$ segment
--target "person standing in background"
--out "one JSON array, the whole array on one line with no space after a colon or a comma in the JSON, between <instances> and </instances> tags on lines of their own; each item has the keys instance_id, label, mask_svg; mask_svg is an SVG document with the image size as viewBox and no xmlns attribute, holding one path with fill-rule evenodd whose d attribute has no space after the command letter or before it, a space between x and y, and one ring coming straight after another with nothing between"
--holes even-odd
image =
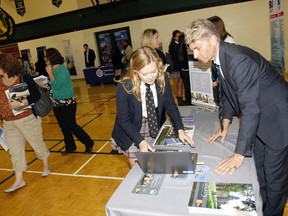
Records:
<instances>
[{"instance_id":1,"label":"person standing in background","mask_svg":"<svg viewBox=\"0 0 288 216\"><path fill-rule=\"evenodd\" d=\"M253 156L255 163L263 205L263 209L264 216L282 216L287 201L288 189L288 135L287 131L288 113L288 84L273 66L257 52L247 47L242 46L221 41L220 37L214 25L211 21L203 19L199 19L194 21L188 26L185 37L186 41L193 53L195 58L202 62L206 63L212 60L217 66L218 77L221 88L223 92L220 103L220 111L219 115L221 124L219 129L206 141L213 143L217 138L221 137L221 143L223 143L228 133L228 129L235 113L240 117L238 136L234 154L220 161L215 171L220 174L224 174L228 173L233 174L235 170L241 166L246 156L250 157Z\"/></svg>"},{"instance_id":2,"label":"person standing in background","mask_svg":"<svg viewBox=\"0 0 288 216\"><path fill-rule=\"evenodd\" d=\"M18 57L18 59L22 66L26 74L27 74L31 75L32 73L29 61L25 59L22 57Z\"/></svg>"},{"instance_id":3,"label":"person standing in background","mask_svg":"<svg viewBox=\"0 0 288 216\"><path fill-rule=\"evenodd\" d=\"M185 43L184 33L182 33L179 37L178 41L179 43L178 56L179 62L181 66L180 77L182 81L184 87L185 101L185 105L190 106L188 105L192 105L191 90L190 78L189 71L188 58L188 54L187 47Z\"/></svg>"},{"instance_id":4,"label":"person standing in background","mask_svg":"<svg viewBox=\"0 0 288 216\"><path fill-rule=\"evenodd\" d=\"M36 84L32 77L31 77L25 73L23 68L19 61L9 54L0 54L0 113L3 120L3 126L5 133L5 137L7 141L16 180L12 186L4 191L10 193L26 186L23 176L23 172L27 170L27 165L25 153L25 149L26 141L28 141L38 158L43 161L43 169L42 176L45 177L49 175L51 168L48 164L48 158L50 154L43 139L42 131L41 118L37 116L33 111L33 107L24 109L23 112L16 115L12 112L12 109L19 109L22 107L30 105L36 102L40 99L40 93ZM22 79L27 85L30 94L24 99L17 100L12 99L8 100L5 91L9 89L9 87L14 86L21 83Z\"/></svg>"},{"instance_id":5,"label":"person standing in background","mask_svg":"<svg viewBox=\"0 0 288 216\"><path fill-rule=\"evenodd\" d=\"M40 75L43 75L47 77L49 76L46 70L46 62L44 58L44 55L41 53L39 53L38 56L38 60L35 64L35 68L36 72L38 72L40 77Z\"/></svg>"},{"instance_id":6,"label":"person standing in background","mask_svg":"<svg viewBox=\"0 0 288 216\"><path fill-rule=\"evenodd\" d=\"M52 100L53 110L58 123L60 127L64 137L64 141L66 149L62 154L63 156L76 150L76 145L74 140L73 135L81 142L85 145L86 148L85 153L91 153L94 143L88 134L77 124L76 119L76 115L77 105L72 82L69 71L64 64L64 59L56 48L50 48L46 50L46 69L49 76L51 85L50 92L50 96Z\"/></svg>"},{"instance_id":7,"label":"person standing in background","mask_svg":"<svg viewBox=\"0 0 288 216\"><path fill-rule=\"evenodd\" d=\"M85 52L84 50L84 54L85 64L86 68L93 67L95 67L95 61L96 57L95 53L91 48L90 50L87 44L85 44L83 45Z\"/></svg>"},{"instance_id":8,"label":"person standing in background","mask_svg":"<svg viewBox=\"0 0 288 216\"><path fill-rule=\"evenodd\" d=\"M118 44L116 40L113 40L111 43L111 57L113 66L115 73L114 81L115 79L115 81L119 80L122 73L123 68L124 66L122 62L122 55L120 50L118 46ZM117 82L116 83L117 85Z\"/></svg>"},{"instance_id":9,"label":"person standing in background","mask_svg":"<svg viewBox=\"0 0 288 216\"><path fill-rule=\"evenodd\" d=\"M173 83L173 87L174 93L176 97L178 102L178 106L184 106L185 104L183 101L182 97L183 95L183 83L181 78L180 77L180 72L182 68L178 57L179 45L179 38L181 34L182 33L178 30L174 30L172 34L171 43L170 41L169 48L169 53L171 58L172 64L172 69Z\"/></svg>"},{"instance_id":10,"label":"person standing in background","mask_svg":"<svg viewBox=\"0 0 288 216\"><path fill-rule=\"evenodd\" d=\"M166 72L172 72L171 68L167 61L166 56L159 48L160 48L160 40L158 31L155 29L145 29L141 36L141 46L147 46L151 47L156 50L157 53L161 59L163 63L165 73Z\"/></svg>"},{"instance_id":11,"label":"person standing in background","mask_svg":"<svg viewBox=\"0 0 288 216\"><path fill-rule=\"evenodd\" d=\"M214 24L217 31L220 37L221 41L232 43L236 44L234 39L231 34L229 34L226 30L224 22L220 17L216 16L213 16L207 19L212 22ZM213 95L215 103L215 104L219 106L219 88L217 78L217 73L214 65L212 62L212 81Z\"/></svg>"},{"instance_id":12,"label":"person standing in background","mask_svg":"<svg viewBox=\"0 0 288 216\"><path fill-rule=\"evenodd\" d=\"M172 71L170 66L167 61L165 54L159 49L160 47L160 40L158 31L155 29L145 29L141 36L141 46L148 46L154 49L155 49L163 64L163 68L164 72L170 72ZM163 124L166 120L165 110L162 114L161 119L161 123Z\"/></svg>"},{"instance_id":13,"label":"person standing in background","mask_svg":"<svg viewBox=\"0 0 288 216\"><path fill-rule=\"evenodd\" d=\"M123 55L122 62L124 65L128 64L131 56L133 52L133 50L128 39L124 39L123 41L124 51Z\"/></svg>"}]
</instances>

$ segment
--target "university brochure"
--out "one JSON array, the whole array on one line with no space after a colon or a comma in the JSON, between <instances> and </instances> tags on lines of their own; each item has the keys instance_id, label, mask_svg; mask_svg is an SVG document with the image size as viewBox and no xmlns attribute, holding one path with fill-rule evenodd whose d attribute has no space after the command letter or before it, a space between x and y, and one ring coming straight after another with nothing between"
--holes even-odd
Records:
<instances>
[{"instance_id":1,"label":"university brochure","mask_svg":"<svg viewBox=\"0 0 288 216\"><path fill-rule=\"evenodd\" d=\"M185 145L185 144L181 142L181 140L177 137L176 136L174 129L172 125L163 125L160 130L160 131L157 136L154 143L153 144L154 147L169 146L181 146ZM193 138L195 127L195 125L184 124L184 130L187 135L191 138Z\"/></svg>"},{"instance_id":2,"label":"university brochure","mask_svg":"<svg viewBox=\"0 0 288 216\"><path fill-rule=\"evenodd\" d=\"M27 97L30 93L29 92L28 87L26 83L21 83L11 87L5 91L6 97L7 95L8 100L16 100L20 102L21 101L27 98ZM23 112L23 110L27 109L32 107L29 105L26 106L24 106L17 109L12 109L13 114L16 115L17 115Z\"/></svg>"},{"instance_id":3,"label":"university brochure","mask_svg":"<svg viewBox=\"0 0 288 216\"><path fill-rule=\"evenodd\" d=\"M207 182L194 182L193 184L188 206L190 212L216 215L242 215L240 216L249 215L257 216L254 194L252 184L229 183Z\"/></svg>"},{"instance_id":4,"label":"university brochure","mask_svg":"<svg viewBox=\"0 0 288 216\"><path fill-rule=\"evenodd\" d=\"M143 173L143 174L140 179L137 183L132 192L133 193L137 194L156 195L158 194L160 188L165 176L165 174L157 174L147 173Z\"/></svg>"}]
</instances>

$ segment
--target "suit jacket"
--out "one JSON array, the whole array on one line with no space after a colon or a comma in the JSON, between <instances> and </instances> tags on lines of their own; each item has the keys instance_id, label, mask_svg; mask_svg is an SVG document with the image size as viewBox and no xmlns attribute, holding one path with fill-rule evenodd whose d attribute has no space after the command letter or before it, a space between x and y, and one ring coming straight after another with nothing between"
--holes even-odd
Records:
<instances>
[{"instance_id":1,"label":"suit jacket","mask_svg":"<svg viewBox=\"0 0 288 216\"><path fill-rule=\"evenodd\" d=\"M221 42L219 50L219 56L220 64L224 77L219 77L224 95L223 96L223 117L231 120L236 110L240 117L240 125L235 152L246 156L250 155L256 136L272 149L278 150L283 148L288 145L288 135L287 131L288 119L288 85L275 69L271 65L268 61L263 58L260 54L253 50L243 46Z\"/></svg>"},{"instance_id":2,"label":"suit jacket","mask_svg":"<svg viewBox=\"0 0 288 216\"><path fill-rule=\"evenodd\" d=\"M96 56L94 51L91 49L87 49L89 50L88 55L88 60L87 62L86 53L88 51L84 51L85 66L88 67L95 66L95 60Z\"/></svg>"},{"instance_id":3,"label":"suit jacket","mask_svg":"<svg viewBox=\"0 0 288 216\"><path fill-rule=\"evenodd\" d=\"M142 103L132 94L127 93L125 89L131 89L132 83L129 81L125 83L117 85L117 93L116 97L117 109L117 114L112 135L114 139L118 146L120 146L123 151L127 150L134 142L137 147L144 139L139 132L141 128L142 124ZM176 132L177 131L183 128L181 117L178 109L174 101L168 77L165 77L165 89L164 94L161 93L156 82L158 105L157 112L158 126L160 129L161 125L161 118L164 108L171 120Z\"/></svg>"}]
</instances>

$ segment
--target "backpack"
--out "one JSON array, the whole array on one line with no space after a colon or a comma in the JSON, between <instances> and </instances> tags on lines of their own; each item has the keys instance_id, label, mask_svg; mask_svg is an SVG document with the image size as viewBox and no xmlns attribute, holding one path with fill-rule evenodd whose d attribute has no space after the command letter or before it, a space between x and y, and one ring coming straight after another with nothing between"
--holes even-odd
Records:
<instances>
[{"instance_id":1,"label":"backpack","mask_svg":"<svg viewBox=\"0 0 288 216\"><path fill-rule=\"evenodd\" d=\"M32 105L34 109L36 115L42 117L48 115L52 108L52 102L50 98L49 94L46 93L44 89L38 86L38 83L37 86L40 93L40 99ZM23 80L23 76L21 76L21 82L25 82Z\"/></svg>"}]
</instances>

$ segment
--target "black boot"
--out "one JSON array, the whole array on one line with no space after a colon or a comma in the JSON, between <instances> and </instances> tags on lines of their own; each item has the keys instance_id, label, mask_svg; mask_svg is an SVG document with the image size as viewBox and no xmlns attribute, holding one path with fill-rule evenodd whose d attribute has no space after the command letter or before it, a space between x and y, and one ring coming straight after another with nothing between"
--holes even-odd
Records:
<instances>
[{"instance_id":1,"label":"black boot","mask_svg":"<svg viewBox=\"0 0 288 216\"><path fill-rule=\"evenodd\" d=\"M185 106L185 104L182 99L182 97L176 97L178 102L178 106Z\"/></svg>"}]
</instances>

